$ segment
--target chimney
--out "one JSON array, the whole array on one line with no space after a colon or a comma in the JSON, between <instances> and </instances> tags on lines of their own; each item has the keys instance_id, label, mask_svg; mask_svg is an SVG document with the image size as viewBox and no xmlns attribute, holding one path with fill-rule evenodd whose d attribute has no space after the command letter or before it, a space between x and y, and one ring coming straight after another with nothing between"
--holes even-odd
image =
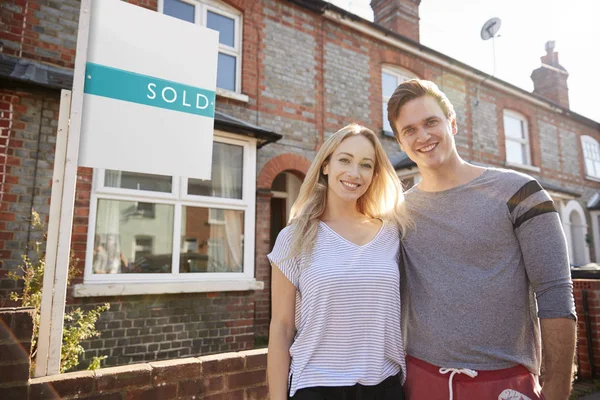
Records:
<instances>
[{"instance_id":1,"label":"chimney","mask_svg":"<svg viewBox=\"0 0 600 400\"><path fill-rule=\"evenodd\" d=\"M558 59L558 53L554 51L555 45L555 41L548 41L546 44L546 55L541 57L542 66L532 72L531 77L534 84L534 93L544 97L564 107L569 108L568 87L567 83L568 73L565 68L560 65Z\"/></svg>"},{"instance_id":2,"label":"chimney","mask_svg":"<svg viewBox=\"0 0 600 400\"><path fill-rule=\"evenodd\" d=\"M374 13L374 21L375 23L415 41L419 42L419 7L421 0L371 0L371 7Z\"/></svg>"}]
</instances>

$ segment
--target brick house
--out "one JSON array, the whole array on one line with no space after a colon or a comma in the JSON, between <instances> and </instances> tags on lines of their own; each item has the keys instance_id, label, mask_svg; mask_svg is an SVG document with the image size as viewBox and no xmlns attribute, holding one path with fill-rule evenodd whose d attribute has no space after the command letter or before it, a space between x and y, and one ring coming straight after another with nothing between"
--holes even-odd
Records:
<instances>
[{"instance_id":1,"label":"brick house","mask_svg":"<svg viewBox=\"0 0 600 400\"><path fill-rule=\"evenodd\" d=\"M448 94L458 113L457 147L465 159L479 164L513 168L536 176L559 204L574 264L593 262L600 253L599 217L600 213L600 124L568 110L567 72L560 65L551 43L539 69L533 72L534 94L488 75L419 43L419 0L372 0L376 22L367 21L321 0L130 0L137 5L221 31L212 182L204 182L178 177L135 174L124 171L79 169L72 240L81 274L70 286L68 306L111 303L111 308L97 324L103 336L86 342L84 365L95 355L107 355L109 365L247 349L266 338L270 313L270 267L265 257L285 222L302 180L317 149L326 137L353 120L377 131L400 176L408 186L420 179L415 165L400 152L384 116L386 102L395 86L403 79L417 77L433 80ZM28 222L32 207L47 217L60 90L71 86L80 1L73 0L7 0L1 5L0 109L0 297L16 289L5 274L16 268L29 240L40 238L40 232L31 232Z\"/></svg>"}]
</instances>

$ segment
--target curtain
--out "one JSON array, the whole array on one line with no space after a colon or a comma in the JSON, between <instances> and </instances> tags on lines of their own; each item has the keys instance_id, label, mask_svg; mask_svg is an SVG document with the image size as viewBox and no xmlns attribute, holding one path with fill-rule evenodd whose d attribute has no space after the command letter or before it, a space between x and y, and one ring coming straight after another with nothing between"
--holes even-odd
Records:
<instances>
[{"instance_id":1,"label":"curtain","mask_svg":"<svg viewBox=\"0 0 600 400\"><path fill-rule=\"evenodd\" d=\"M96 226L96 240L94 253L93 272L100 274L113 274L121 272L121 254L119 228L120 224L120 202L115 200L104 200L100 199L98 204L98 208ZM105 170L105 185L112 187L121 187L121 171Z\"/></svg>"},{"instance_id":2,"label":"curtain","mask_svg":"<svg viewBox=\"0 0 600 400\"><path fill-rule=\"evenodd\" d=\"M215 268L215 272L242 272L243 258L243 246L242 242L243 226L243 220L240 216L241 212L232 210L218 210L214 209L210 211L211 219L223 222L218 224L211 224L210 236L214 245L209 246L209 256ZM242 173L243 157L232 157L228 150L237 147L216 143L213 149L213 163L212 184L214 196L226 198L239 198L241 193L237 192L242 188L236 188L238 174Z\"/></svg>"}]
</instances>

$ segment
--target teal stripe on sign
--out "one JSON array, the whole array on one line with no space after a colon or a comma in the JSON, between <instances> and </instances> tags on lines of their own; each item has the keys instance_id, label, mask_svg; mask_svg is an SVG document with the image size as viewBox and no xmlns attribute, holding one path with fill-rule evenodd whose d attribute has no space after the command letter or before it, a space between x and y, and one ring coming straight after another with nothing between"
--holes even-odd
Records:
<instances>
[{"instance_id":1,"label":"teal stripe on sign","mask_svg":"<svg viewBox=\"0 0 600 400\"><path fill-rule=\"evenodd\" d=\"M86 75L84 93L156 107L214 118L215 104L215 92L171 81L87 62L86 67Z\"/></svg>"}]
</instances>

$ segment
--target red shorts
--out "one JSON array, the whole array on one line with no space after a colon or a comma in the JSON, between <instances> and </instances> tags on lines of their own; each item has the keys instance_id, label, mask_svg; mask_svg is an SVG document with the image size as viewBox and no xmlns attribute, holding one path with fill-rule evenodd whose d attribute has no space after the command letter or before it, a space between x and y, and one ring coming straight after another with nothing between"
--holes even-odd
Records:
<instances>
[{"instance_id":1,"label":"red shorts","mask_svg":"<svg viewBox=\"0 0 600 400\"><path fill-rule=\"evenodd\" d=\"M537 377L531 373L524 367L519 365L511 368L491 371L476 371L461 369L441 368L407 355L407 377L404 389L407 400L538 400L543 399Z\"/></svg>"}]
</instances>

